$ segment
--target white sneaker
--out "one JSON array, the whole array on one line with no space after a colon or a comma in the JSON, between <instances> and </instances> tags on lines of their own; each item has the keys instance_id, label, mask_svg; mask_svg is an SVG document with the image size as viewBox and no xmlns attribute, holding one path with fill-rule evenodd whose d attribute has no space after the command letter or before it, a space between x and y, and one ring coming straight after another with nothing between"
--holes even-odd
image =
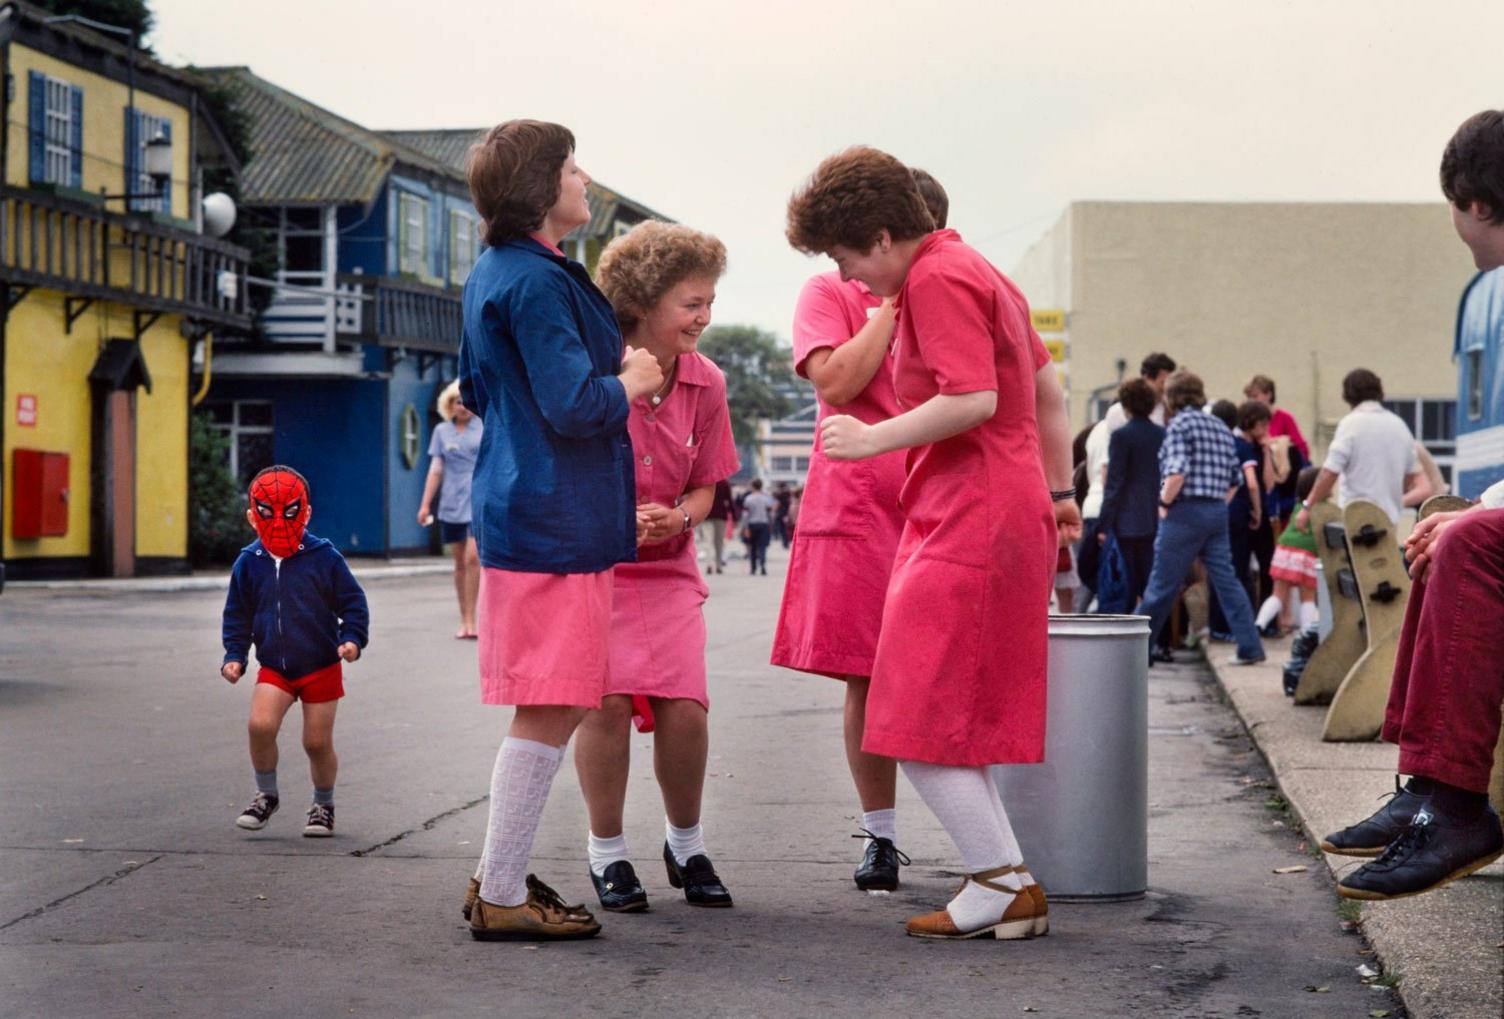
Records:
<instances>
[{"instance_id":1,"label":"white sneaker","mask_svg":"<svg viewBox=\"0 0 1504 1019\"><path fill-rule=\"evenodd\" d=\"M236 820L236 825L242 829L251 830L259 830L265 827L266 823L279 807L279 798L264 793L258 792L252 802Z\"/></svg>"},{"instance_id":2,"label":"white sneaker","mask_svg":"<svg viewBox=\"0 0 1504 1019\"><path fill-rule=\"evenodd\" d=\"M1266 660L1266 656L1260 656L1256 658L1246 659L1237 654L1225 660L1224 664L1228 666L1249 666L1262 663Z\"/></svg>"}]
</instances>

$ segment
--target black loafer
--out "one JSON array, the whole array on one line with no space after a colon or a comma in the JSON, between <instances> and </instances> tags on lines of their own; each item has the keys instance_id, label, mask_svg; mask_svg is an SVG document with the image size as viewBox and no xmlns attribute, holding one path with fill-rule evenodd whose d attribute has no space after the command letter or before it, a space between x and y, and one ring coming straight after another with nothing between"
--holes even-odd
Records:
<instances>
[{"instance_id":1,"label":"black loafer","mask_svg":"<svg viewBox=\"0 0 1504 1019\"><path fill-rule=\"evenodd\" d=\"M730 908L733 904L731 895L721 882L711 862L706 855L700 854L689 857L681 869L669 847L665 842L664 858L668 879L672 887L683 890L687 903L694 906Z\"/></svg>"},{"instance_id":2,"label":"black loafer","mask_svg":"<svg viewBox=\"0 0 1504 1019\"><path fill-rule=\"evenodd\" d=\"M1370 817L1322 839L1319 848L1328 853L1357 857L1377 857L1401 834L1427 800L1427 796L1400 785L1396 776L1396 790L1392 797Z\"/></svg>"},{"instance_id":3,"label":"black loafer","mask_svg":"<svg viewBox=\"0 0 1504 1019\"><path fill-rule=\"evenodd\" d=\"M603 909L614 912L639 912L648 910L648 899L631 863L623 859L606 866L603 876L597 876L592 869L590 875Z\"/></svg>"},{"instance_id":4,"label":"black loafer","mask_svg":"<svg viewBox=\"0 0 1504 1019\"><path fill-rule=\"evenodd\" d=\"M862 833L851 837L866 839L867 843L862 862L853 874L857 888L866 891L895 891L899 884L899 867L911 863L907 856L897 849L892 840L874 835L865 829Z\"/></svg>"},{"instance_id":5,"label":"black loafer","mask_svg":"<svg viewBox=\"0 0 1504 1019\"><path fill-rule=\"evenodd\" d=\"M1339 892L1343 897L1367 900L1386 900L1420 894L1472 873L1504 855L1504 834L1498 813L1489 805L1472 821L1458 821L1436 812L1427 804L1417 811L1412 821L1379 857L1365 864L1339 882Z\"/></svg>"}]
</instances>

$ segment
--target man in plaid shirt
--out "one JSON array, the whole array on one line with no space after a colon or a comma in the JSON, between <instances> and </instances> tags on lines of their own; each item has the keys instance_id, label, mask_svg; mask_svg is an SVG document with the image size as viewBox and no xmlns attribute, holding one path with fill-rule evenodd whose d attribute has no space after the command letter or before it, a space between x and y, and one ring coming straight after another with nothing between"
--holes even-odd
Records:
<instances>
[{"instance_id":1,"label":"man in plaid shirt","mask_svg":"<svg viewBox=\"0 0 1504 1019\"><path fill-rule=\"evenodd\" d=\"M1251 603L1233 568L1228 531L1227 500L1238 485L1239 465L1232 433L1220 420L1201 411L1206 401L1201 378L1183 370L1171 377L1165 394L1171 417L1160 452L1160 525L1155 541L1153 566L1139 613L1151 616L1151 647L1166 623L1193 562L1200 558L1237 642L1237 653L1227 664L1244 665L1264 661L1265 653L1255 624Z\"/></svg>"}]
</instances>

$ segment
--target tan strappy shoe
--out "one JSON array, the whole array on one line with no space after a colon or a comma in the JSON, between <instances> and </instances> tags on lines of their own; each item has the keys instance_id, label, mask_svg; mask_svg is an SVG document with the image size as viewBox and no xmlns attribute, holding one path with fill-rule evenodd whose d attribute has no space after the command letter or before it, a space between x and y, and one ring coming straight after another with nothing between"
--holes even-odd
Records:
<instances>
[{"instance_id":1,"label":"tan strappy shoe","mask_svg":"<svg viewBox=\"0 0 1504 1019\"><path fill-rule=\"evenodd\" d=\"M1008 894L1011 898L999 921L968 931L959 930L946 909L910 918L906 925L906 933L911 936L933 939L954 940L977 938L993 938L999 940L1023 940L1033 936L1036 912L1033 898L1024 891L1017 891L995 883L991 879L1004 876L1014 871L1011 865L969 875L966 880L980 884L992 890Z\"/></svg>"},{"instance_id":2,"label":"tan strappy shoe","mask_svg":"<svg viewBox=\"0 0 1504 1019\"><path fill-rule=\"evenodd\" d=\"M479 880L472 876L468 884L462 907L462 916L466 921L470 921L475 903L479 897L481 884Z\"/></svg>"},{"instance_id":3,"label":"tan strappy shoe","mask_svg":"<svg viewBox=\"0 0 1504 1019\"><path fill-rule=\"evenodd\" d=\"M1029 882L1024 883L1024 890L1031 900L1033 912L1033 927L1032 936L1036 937L1045 936L1049 934L1048 902L1042 886L1032 879L1032 875L1023 864L1012 867L1013 872L1023 878L1028 878Z\"/></svg>"}]
</instances>

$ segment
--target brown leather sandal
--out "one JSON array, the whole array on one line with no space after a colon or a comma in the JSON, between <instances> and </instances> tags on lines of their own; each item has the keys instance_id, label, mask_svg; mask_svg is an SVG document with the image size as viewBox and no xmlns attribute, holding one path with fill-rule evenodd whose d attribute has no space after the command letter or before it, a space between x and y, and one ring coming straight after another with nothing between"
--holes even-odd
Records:
<instances>
[{"instance_id":1,"label":"brown leather sandal","mask_svg":"<svg viewBox=\"0 0 1504 1019\"><path fill-rule=\"evenodd\" d=\"M991 880L1015 872L1011 865L969 875L966 880L980 884L992 890L1008 894L1011 898L999 921L968 931L959 930L946 909L910 918L906 925L906 933L912 936L931 939L956 940L979 938L993 938L999 940L1021 940L1033 937L1035 915L1034 898L1024 891L1018 891L996 883Z\"/></svg>"}]
</instances>

